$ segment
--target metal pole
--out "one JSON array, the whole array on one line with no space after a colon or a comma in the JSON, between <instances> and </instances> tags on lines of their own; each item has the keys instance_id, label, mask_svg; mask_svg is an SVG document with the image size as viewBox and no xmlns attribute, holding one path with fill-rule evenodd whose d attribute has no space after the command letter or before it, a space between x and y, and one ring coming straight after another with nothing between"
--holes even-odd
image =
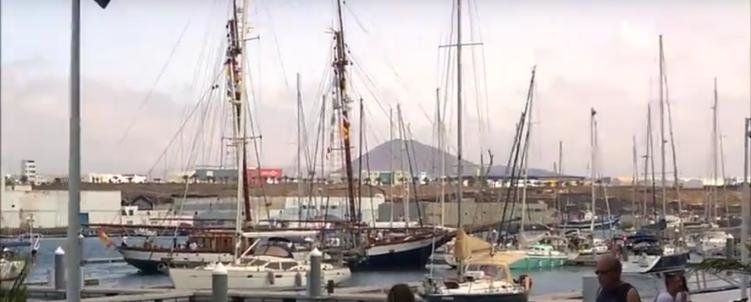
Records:
<instances>
[{"instance_id":1,"label":"metal pole","mask_svg":"<svg viewBox=\"0 0 751 302\"><path fill-rule=\"evenodd\" d=\"M744 199L741 203L742 218L741 229L741 263L748 263L748 256L749 252L745 245L748 241L749 227L750 206L749 202L749 198L751 198L751 188L749 182L749 131L751 119L747 118L746 117L745 122L743 136L744 134L744 187ZM749 281L749 276L745 274L741 274L741 283L739 287L741 292L741 298L744 299L748 298L747 292L747 288Z\"/></svg>"},{"instance_id":2,"label":"metal pole","mask_svg":"<svg viewBox=\"0 0 751 302\"><path fill-rule=\"evenodd\" d=\"M65 286L65 262L64 260L65 254L64 250L59 246L54 253L54 288L57 290L62 290Z\"/></svg>"},{"instance_id":3,"label":"metal pole","mask_svg":"<svg viewBox=\"0 0 751 302\"><path fill-rule=\"evenodd\" d=\"M219 262L216 266L212 273L212 302L228 302L228 274L226 268Z\"/></svg>"},{"instance_id":4,"label":"metal pole","mask_svg":"<svg viewBox=\"0 0 751 302\"><path fill-rule=\"evenodd\" d=\"M322 280L322 272L321 268L322 258L322 254L316 247L310 254L310 267L309 278L307 286L307 292L310 297L316 297L321 296Z\"/></svg>"},{"instance_id":5,"label":"metal pole","mask_svg":"<svg viewBox=\"0 0 751 302\"><path fill-rule=\"evenodd\" d=\"M71 0L72 6L70 68L70 88L69 155L68 190L68 211L67 248L68 258L66 262L67 270L67 276L66 297L67 301L80 301L81 277L80 263L81 259L81 248L79 239L80 227L79 215L80 211L80 97L80 0Z\"/></svg>"}]
</instances>

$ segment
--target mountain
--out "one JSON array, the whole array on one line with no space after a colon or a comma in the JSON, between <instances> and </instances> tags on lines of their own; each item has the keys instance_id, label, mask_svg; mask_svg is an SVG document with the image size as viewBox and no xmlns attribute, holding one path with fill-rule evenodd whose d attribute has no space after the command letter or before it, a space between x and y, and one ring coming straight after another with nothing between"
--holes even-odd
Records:
<instances>
[{"instance_id":1,"label":"mountain","mask_svg":"<svg viewBox=\"0 0 751 302\"><path fill-rule=\"evenodd\" d=\"M416 174L424 172L431 176L440 175L442 157L446 156L446 164L445 169L448 176L456 175L456 166L457 164L456 155L444 152L432 146L427 145L415 140L399 140L397 139L385 142L373 148L363 155L363 170L358 167L359 159L353 160L353 171L360 171L364 170L377 171L391 171L393 166L394 171L404 170L409 172L410 162L411 161L412 171ZM463 175L468 176L473 176L477 174L477 170L479 166L466 160L463 160ZM405 143L411 158L407 158L405 150Z\"/></svg>"}]
</instances>

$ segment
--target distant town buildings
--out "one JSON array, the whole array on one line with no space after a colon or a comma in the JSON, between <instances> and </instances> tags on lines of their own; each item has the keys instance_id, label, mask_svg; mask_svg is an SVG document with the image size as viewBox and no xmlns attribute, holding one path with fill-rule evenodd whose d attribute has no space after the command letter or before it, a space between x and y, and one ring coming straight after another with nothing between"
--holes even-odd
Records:
<instances>
[{"instance_id":1,"label":"distant town buildings","mask_svg":"<svg viewBox=\"0 0 751 302\"><path fill-rule=\"evenodd\" d=\"M35 183L37 180L37 165L35 160L25 159L21 161L20 176L20 181L23 183Z\"/></svg>"},{"instance_id":2,"label":"distant town buildings","mask_svg":"<svg viewBox=\"0 0 751 302\"><path fill-rule=\"evenodd\" d=\"M132 174L119 174L97 173L88 173L82 180L83 182L92 183L109 183L113 184L132 183L144 183L148 182L148 178L144 175Z\"/></svg>"}]
</instances>

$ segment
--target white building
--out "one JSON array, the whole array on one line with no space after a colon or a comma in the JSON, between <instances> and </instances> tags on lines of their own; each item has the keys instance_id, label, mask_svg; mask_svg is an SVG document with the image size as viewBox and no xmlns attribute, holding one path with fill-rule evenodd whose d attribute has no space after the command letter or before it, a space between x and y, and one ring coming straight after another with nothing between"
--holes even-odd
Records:
<instances>
[{"instance_id":1,"label":"white building","mask_svg":"<svg viewBox=\"0 0 751 302\"><path fill-rule=\"evenodd\" d=\"M93 183L111 183L115 184L130 183L143 183L147 182L147 176L143 175L133 174L120 174L98 173L88 173L83 179L84 182Z\"/></svg>"},{"instance_id":2,"label":"white building","mask_svg":"<svg viewBox=\"0 0 751 302\"><path fill-rule=\"evenodd\" d=\"M68 192L64 190L16 190L3 192L2 212L0 214L0 226L4 228L15 228L26 227L28 221L33 221L34 228L62 228L68 226ZM117 223L121 212L121 191L81 191L80 219L82 223Z\"/></svg>"},{"instance_id":3,"label":"white building","mask_svg":"<svg viewBox=\"0 0 751 302\"><path fill-rule=\"evenodd\" d=\"M36 181L37 175L37 166L35 161L33 160L22 160L21 163L20 176L24 179L29 183L33 183Z\"/></svg>"}]
</instances>

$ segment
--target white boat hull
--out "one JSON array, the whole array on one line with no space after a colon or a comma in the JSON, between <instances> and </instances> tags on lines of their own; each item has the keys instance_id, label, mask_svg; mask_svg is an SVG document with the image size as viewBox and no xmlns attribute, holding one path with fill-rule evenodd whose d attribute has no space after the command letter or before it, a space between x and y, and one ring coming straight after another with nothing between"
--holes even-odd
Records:
<instances>
[{"instance_id":1,"label":"white boat hull","mask_svg":"<svg viewBox=\"0 0 751 302\"><path fill-rule=\"evenodd\" d=\"M301 288L307 286L307 271L291 271L283 272L261 271L235 270L228 269L228 285L229 289L242 290L263 289L270 290L279 290ZM211 289L212 270L201 268L170 268L168 273L173 284L176 289ZM350 270L346 268L335 268L322 271L322 284L325 285L331 280L334 284L338 284L350 278L351 274Z\"/></svg>"}]
</instances>

